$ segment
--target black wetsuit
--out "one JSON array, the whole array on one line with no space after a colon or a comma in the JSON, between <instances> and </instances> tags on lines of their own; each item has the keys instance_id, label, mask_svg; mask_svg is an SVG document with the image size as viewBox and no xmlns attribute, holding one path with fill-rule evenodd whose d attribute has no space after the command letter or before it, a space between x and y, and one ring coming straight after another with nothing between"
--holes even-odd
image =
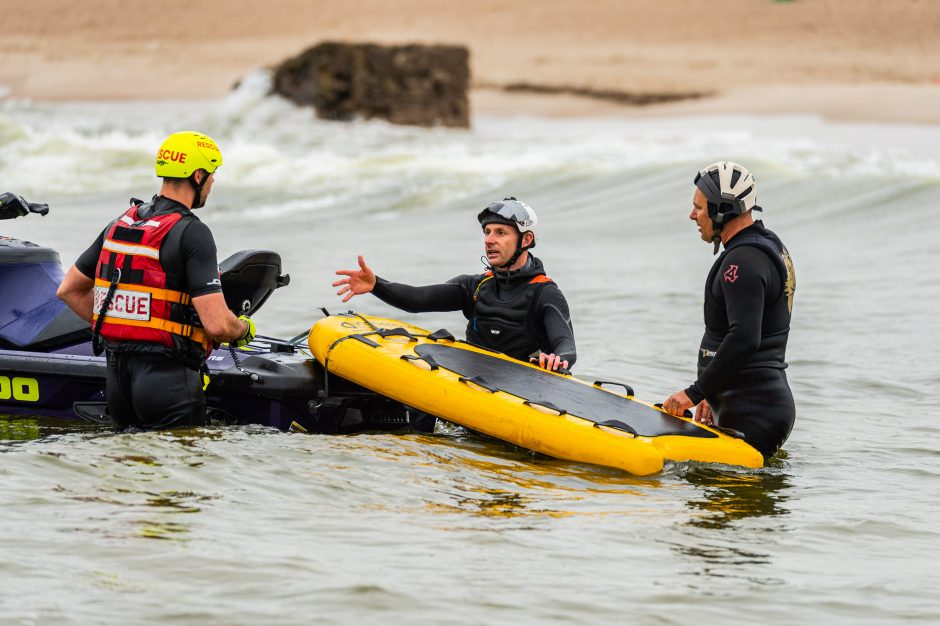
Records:
<instances>
[{"instance_id":1,"label":"black wetsuit","mask_svg":"<svg viewBox=\"0 0 940 626\"><path fill-rule=\"evenodd\" d=\"M772 457L789 435L795 419L795 406L785 373L785 356L795 288L795 276L788 252L777 236L757 221L731 239L713 266L706 283L704 313L706 329L700 346L698 360L698 378L685 392L695 405L705 398L711 407L718 425L743 432L746 440L767 458Z\"/></svg>"},{"instance_id":2,"label":"black wetsuit","mask_svg":"<svg viewBox=\"0 0 940 626\"><path fill-rule=\"evenodd\" d=\"M206 421L206 403L200 368L204 363L204 356L171 354L164 346L131 342L107 342L107 364L106 392L110 414L119 428L131 427L157 429L204 425ZM215 243L209 228L183 205L162 196L154 196L148 212L141 209L140 218L180 211L185 216L169 232L161 247L160 262L167 274L167 288L187 293L195 297L221 292ZM93 280L105 237L110 228L110 224L76 262L76 269Z\"/></svg>"},{"instance_id":3,"label":"black wetsuit","mask_svg":"<svg viewBox=\"0 0 940 626\"><path fill-rule=\"evenodd\" d=\"M372 293L388 304L409 312L452 311L461 310L468 321L466 336L470 343L501 352L520 360L527 360L538 352L553 353L568 361L568 368L573 367L576 357L576 349L568 305L561 291L553 281L544 280L544 269L541 261L530 255L527 265L509 274L497 271L494 275L482 274L458 276L442 284L417 287L390 282L378 277Z\"/></svg>"}]
</instances>

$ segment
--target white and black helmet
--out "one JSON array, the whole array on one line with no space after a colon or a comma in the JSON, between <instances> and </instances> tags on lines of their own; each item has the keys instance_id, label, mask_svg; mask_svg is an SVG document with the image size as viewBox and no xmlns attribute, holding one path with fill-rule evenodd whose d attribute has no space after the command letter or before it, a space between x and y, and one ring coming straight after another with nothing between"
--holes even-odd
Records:
<instances>
[{"instance_id":1,"label":"white and black helmet","mask_svg":"<svg viewBox=\"0 0 940 626\"><path fill-rule=\"evenodd\" d=\"M756 203L756 192L755 179L746 168L734 162L722 161L711 164L698 172L693 183L706 196L708 215L715 224L720 226L735 217L751 210L763 211Z\"/></svg>"},{"instance_id":2,"label":"white and black helmet","mask_svg":"<svg viewBox=\"0 0 940 626\"><path fill-rule=\"evenodd\" d=\"M478 215L478 220L482 226L493 223L500 223L515 226L520 234L520 246L521 244L521 236L526 232L531 232L533 236L533 243L525 249L534 247L538 238L537 232L538 218L534 210L526 204L513 197L509 197L500 202L493 203L484 208Z\"/></svg>"}]
</instances>

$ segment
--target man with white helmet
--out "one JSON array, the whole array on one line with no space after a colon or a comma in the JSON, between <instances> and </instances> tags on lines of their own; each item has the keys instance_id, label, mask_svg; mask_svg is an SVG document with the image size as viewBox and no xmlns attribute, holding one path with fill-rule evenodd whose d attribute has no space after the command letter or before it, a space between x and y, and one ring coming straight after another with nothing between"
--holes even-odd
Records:
<instances>
[{"instance_id":1,"label":"man with white helmet","mask_svg":"<svg viewBox=\"0 0 940 626\"><path fill-rule=\"evenodd\" d=\"M338 270L336 274L347 277L333 283L345 302L355 295L371 292L386 303L409 312L448 311L461 310L468 321L466 336L470 343L498 351L520 360L529 360L548 370L573 367L576 357L576 349L567 301L557 285L545 275L542 262L528 252L536 245L538 219L531 207L513 197L488 205L477 215L484 234L485 258L488 268L484 273L458 276L442 284L417 287L390 282L375 275L360 255L358 270Z\"/></svg>"},{"instance_id":2,"label":"man with white helmet","mask_svg":"<svg viewBox=\"0 0 940 626\"><path fill-rule=\"evenodd\" d=\"M696 187L690 219L697 223L702 240L714 244L716 254L723 243L724 251L715 262L706 281L704 314L706 327L699 350L697 380L686 389L672 394L663 404L664 410L677 416L694 406L696 421L737 431L766 458L773 456L789 435L795 419L795 405L785 372L785 356L795 289L795 272L789 253L778 236L753 219L752 212L763 210L756 203L755 179L745 167L731 162L717 162L700 171L693 181Z\"/></svg>"},{"instance_id":3,"label":"man with white helmet","mask_svg":"<svg viewBox=\"0 0 940 626\"><path fill-rule=\"evenodd\" d=\"M94 350L107 350L106 390L109 412L118 427L163 428L197 426L206 424L206 406L202 377L206 358L217 342L230 341L239 346L248 343L255 335L254 323L246 316L236 317L225 305L218 269L215 243L210 231L191 210L203 207L214 182L216 172L223 158L214 140L200 133L188 131L171 134L155 154L155 172L163 180L161 190L148 204L132 198L130 208L109 224L69 270L59 288L58 296L92 325Z\"/></svg>"}]
</instances>

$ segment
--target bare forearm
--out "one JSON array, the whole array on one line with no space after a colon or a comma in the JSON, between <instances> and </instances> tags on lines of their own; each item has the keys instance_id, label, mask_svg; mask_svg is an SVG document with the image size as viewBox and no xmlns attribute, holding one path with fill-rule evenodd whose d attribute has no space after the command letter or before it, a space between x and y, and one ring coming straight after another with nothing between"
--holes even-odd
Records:
<instances>
[{"instance_id":1,"label":"bare forearm","mask_svg":"<svg viewBox=\"0 0 940 626\"><path fill-rule=\"evenodd\" d=\"M68 271L57 291L57 296L79 316L90 323L92 319L94 298L94 281L81 273L73 266Z\"/></svg>"},{"instance_id":2,"label":"bare forearm","mask_svg":"<svg viewBox=\"0 0 940 626\"><path fill-rule=\"evenodd\" d=\"M217 336L213 336L213 339L220 342L230 342L239 339L245 335L248 329L247 324L233 315L225 321L225 329Z\"/></svg>"},{"instance_id":3,"label":"bare forearm","mask_svg":"<svg viewBox=\"0 0 940 626\"><path fill-rule=\"evenodd\" d=\"M60 298L77 314L86 321L91 322L93 314L93 305L94 299L93 292L86 292L81 294L74 294L73 296Z\"/></svg>"},{"instance_id":4,"label":"bare forearm","mask_svg":"<svg viewBox=\"0 0 940 626\"><path fill-rule=\"evenodd\" d=\"M193 298L193 304L196 309L203 328L210 338L219 342L229 342L240 338L245 334L247 327L245 323L237 318L227 307L222 293L213 293Z\"/></svg>"},{"instance_id":5,"label":"bare forearm","mask_svg":"<svg viewBox=\"0 0 940 626\"><path fill-rule=\"evenodd\" d=\"M213 317L212 322L207 324L201 313L200 318L205 330L212 340L219 342L230 342L240 338L247 332L247 324L239 319L227 309L223 311L219 312Z\"/></svg>"}]
</instances>

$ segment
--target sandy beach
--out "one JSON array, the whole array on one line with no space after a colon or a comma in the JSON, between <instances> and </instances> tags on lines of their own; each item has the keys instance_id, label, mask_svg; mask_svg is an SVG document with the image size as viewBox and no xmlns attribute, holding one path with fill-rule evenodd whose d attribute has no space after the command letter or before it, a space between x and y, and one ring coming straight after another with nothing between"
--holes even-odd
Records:
<instances>
[{"instance_id":1,"label":"sandy beach","mask_svg":"<svg viewBox=\"0 0 940 626\"><path fill-rule=\"evenodd\" d=\"M749 0L718 0L705 5L691 0L651 3L639 0L582 2L563 0L542 3L483 0L473 2L402 0L392 3L375 0L329 1L277 0L267 3L169 0L159 3L88 0L78 3L44 0L23 3L1 0L0 17L5 35L0 41L0 97L44 99L178 99L220 96L253 68L269 66L316 43L328 40L464 44L471 50L474 112L559 116L748 113L811 113L835 119L940 123L940 3L924 0L900 0L888 3L871 0ZM504 91L513 84L572 91L608 91L642 95L699 92L709 96L693 100L639 107L584 96Z\"/></svg>"}]
</instances>

